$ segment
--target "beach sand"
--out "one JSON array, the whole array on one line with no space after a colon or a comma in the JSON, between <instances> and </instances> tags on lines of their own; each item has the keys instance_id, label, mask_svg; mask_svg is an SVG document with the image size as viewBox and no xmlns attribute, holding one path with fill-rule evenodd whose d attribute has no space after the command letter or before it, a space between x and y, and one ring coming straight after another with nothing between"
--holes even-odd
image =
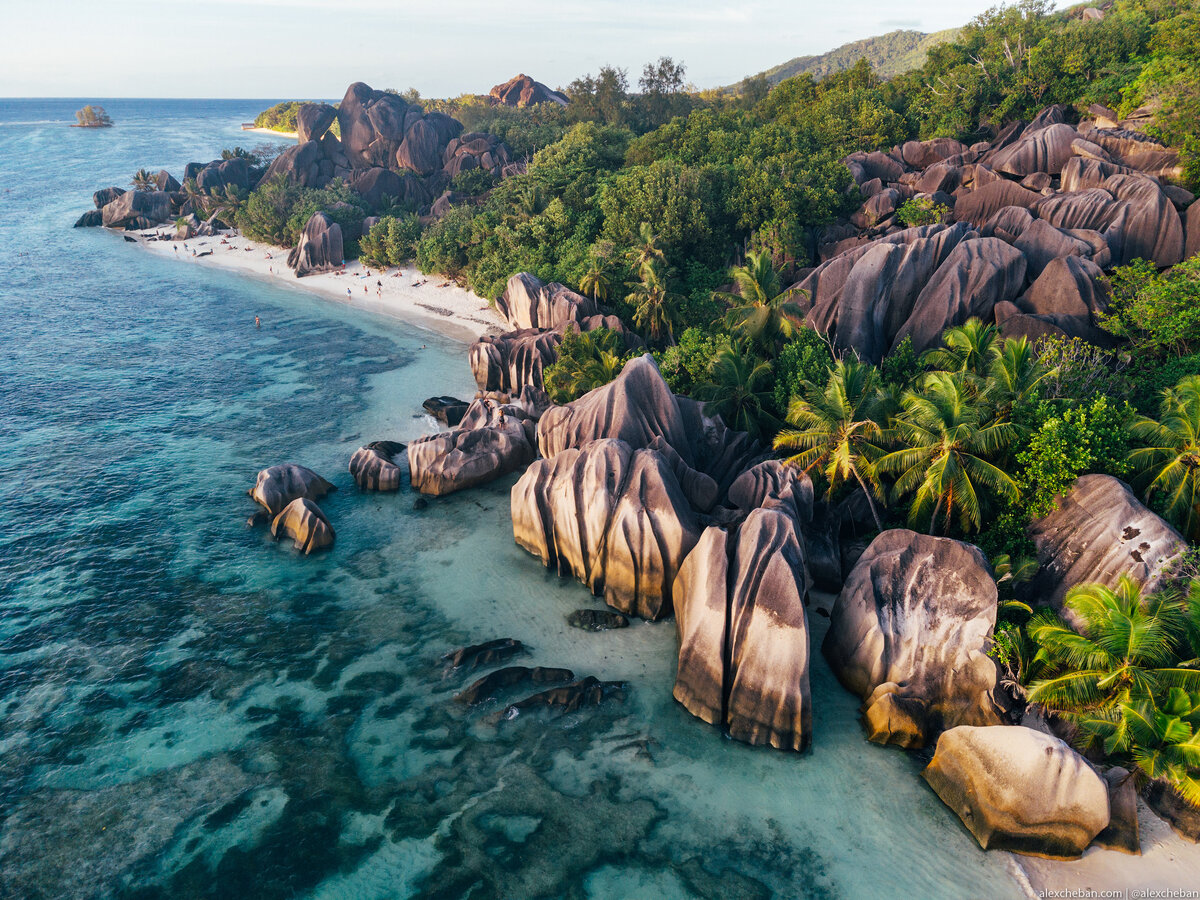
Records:
<instances>
[{"instance_id":1,"label":"beach sand","mask_svg":"<svg viewBox=\"0 0 1200 900\"><path fill-rule=\"evenodd\" d=\"M218 237L203 237L182 241L146 240L156 232L143 232L138 243L152 252L177 259L182 263L217 267L312 291L334 301L398 318L465 343L474 342L481 334L508 331L509 326L487 301L440 276L424 276L411 265L402 269L391 268L384 271L364 266L358 261L347 262L344 273L311 275L298 279L286 264L287 250L251 241L229 231ZM193 250L199 253L212 252L209 256L192 256Z\"/></svg>"},{"instance_id":2,"label":"beach sand","mask_svg":"<svg viewBox=\"0 0 1200 900\"><path fill-rule=\"evenodd\" d=\"M274 129L260 127L242 128L244 133L253 133L264 134L276 137L292 138L298 141L298 133L294 132L279 131Z\"/></svg>"}]
</instances>

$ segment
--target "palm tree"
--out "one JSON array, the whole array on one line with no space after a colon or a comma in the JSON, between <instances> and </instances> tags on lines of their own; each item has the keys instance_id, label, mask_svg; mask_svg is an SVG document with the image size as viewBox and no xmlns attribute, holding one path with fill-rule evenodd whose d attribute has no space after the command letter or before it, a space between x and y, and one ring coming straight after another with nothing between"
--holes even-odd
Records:
<instances>
[{"instance_id":1,"label":"palm tree","mask_svg":"<svg viewBox=\"0 0 1200 900\"><path fill-rule=\"evenodd\" d=\"M1122 574L1115 589L1099 584L1080 584L1069 591L1064 604L1077 624L1074 628L1052 613L1043 613L1032 620L1028 629L1050 674L1032 683L1027 700L1065 716L1079 727L1078 742L1086 747L1099 743L1107 754L1127 759L1148 778L1165 778L1188 802L1200 806L1200 784L1194 776L1200 760L1200 659L1179 660L1181 655L1194 657L1197 649L1189 638L1200 615L1200 592L1194 584L1186 603L1171 589L1145 595L1137 582Z\"/></svg>"},{"instance_id":2,"label":"palm tree","mask_svg":"<svg viewBox=\"0 0 1200 900\"><path fill-rule=\"evenodd\" d=\"M926 368L958 374L967 374L982 378L987 375L993 352L999 340L999 332L995 325L984 324L980 318L971 318L965 324L946 329L942 336L942 346L925 352L921 358L921 364Z\"/></svg>"},{"instance_id":3,"label":"palm tree","mask_svg":"<svg viewBox=\"0 0 1200 900\"><path fill-rule=\"evenodd\" d=\"M607 300L610 295L613 281L611 266L605 261L594 259L590 267L581 277L579 284L580 291L599 303Z\"/></svg>"},{"instance_id":4,"label":"palm tree","mask_svg":"<svg viewBox=\"0 0 1200 900\"><path fill-rule=\"evenodd\" d=\"M1130 452L1129 463L1138 474L1134 484L1143 488L1147 503L1156 495L1161 494L1167 518L1179 527L1191 541L1200 538L1200 375L1184 377L1175 387L1163 391L1159 421L1143 416L1131 428L1132 435L1147 445Z\"/></svg>"},{"instance_id":5,"label":"palm tree","mask_svg":"<svg viewBox=\"0 0 1200 900\"><path fill-rule=\"evenodd\" d=\"M513 211L504 215L503 220L504 224L511 227L535 217L545 211L548 204L543 185L539 182L532 179L528 179L515 190L513 197Z\"/></svg>"},{"instance_id":6,"label":"palm tree","mask_svg":"<svg viewBox=\"0 0 1200 900\"><path fill-rule=\"evenodd\" d=\"M652 342L659 342L665 336L672 344L674 322L680 297L669 290L668 283L659 264L647 263L641 269L641 281L631 285L626 301L635 308L632 317L634 324L643 330Z\"/></svg>"},{"instance_id":7,"label":"palm tree","mask_svg":"<svg viewBox=\"0 0 1200 900\"><path fill-rule=\"evenodd\" d=\"M797 427L781 431L774 439L774 449L799 451L785 460L785 464L810 472L819 468L828 483L828 496L852 478L865 494L878 531L884 529L872 497L883 495L872 464L884 454L880 446L884 436L879 373L875 366L850 359L836 361L824 388L809 382L804 383L805 395L792 400L787 421Z\"/></svg>"},{"instance_id":8,"label":"palm tree","mask_svg":"<svg viewBox=\"0 0 1200 900\"><path fill-rule=\"evenodd\" d=\"M140 167L134 175L131 183L136 190L145 191L153 191L157 190L157 183L153 175L146 169Z\"/></svg>"},{"instance_id":9,"label":"palm tree","mask_svg":"<svg viewBox=\"0 0 1200 900\"><path fill-rule=\"evenodd\" d=\"M581 333L574 327L567 329L559 349L559 360L544 370L543 378L546 391L556 403L569 402L595 388L611 382L619 374L627 360L623 353L623 338L618 332L603 328Z\"/></svg>"},{"instance_id":10,"label":"palm tree","mask_svg":"<svg viewBox=\"0 0 1200 900\"><path fill-rule=\"evenodd\" d=\"M762 438L778 427L778 422L768 411L773 398L771 365L734 349L724 349L714 359L709 370L709 381L698 388L696 394L698 399L705 401L705 414L710 415L719 414L729 428L746 432L756 439Z\"/></svg>"},{"instance_id":11,"label":"palm tree","mask_svg":"<svg viewBox=\"0 0 1200 900\"><path fill-rule=\"evenodd\" d=\"M1010 415L1013 409L1031 401L1038 388L1049 379L1058 378L1059 370L1048 366L1040 360L1033 345L1026 336L1018 338L1009 338L998 344L993 344L990 352L991 358L988 368L987 394L996 404L999 412Z\"/></svg>"},{"instance_id":12,"label":"palm tree","mask_svg":"<svg viewBox=\"0 0 1200 900\"><path fill-rule=\"evenodd\" d=\"M233 185L227 185L221 190L213 190L210 195L208 210L214 215L220 216L231 225L238 211L244 204L246 199L237 186Z\"/></svg>"},{"instance_id":13,"label":"palm tree","mask_svg":"<svg viewBox=\"0 0 1200 900\"><path fill-rule=\"evenodd\" d=\"M1010 446L1020 433L1011 422L989 418L986 410L972 397L963 379L943 371L927 375L922 392L905 391L902 401L904 412L895 422L894 433L903 447L878 459L876 472L900 473L893 490L896 499L913 493L909 519L912 525L927 519L930 534L935 534L940 516L947 534L955 515L963 532L980 529L985 498L980 497L981 489L1015 502L1020 493L1013 479L986 459Z\"/></svg>"},{"instance_id":14,"label":"palm tree","mask_svg":"<svg viewBox=\"0 0 1200 900\"><path fill-rule=\"evenodd\" d=\"M639 227L638 242L628 253L630 268L631 272L640 272L647 264L665 266L666 260L664 252L658 245L660 238L648 222L642 222Z\"/></svg>"},{"instance_id":15,"label":"palm tree","mask_svg":"<svg viewBox=\"0 0 1200 900\"><path fill-rule=\"evenodd\" d=\"M714 292L714 297L732 305L724 317L727 327L752 345L761 349L769 356L773 356L782 342L790 337L804 319L805 311L795 300L799 293L797 288L783 288L781 277L774 268L769 252L748 252L745 265L733 267L728 274L736 288L736 293Z\"/></svg>"},{"instance_id":16,"label":"palm tree","mask_svg":"<svg viewBox=\"0 0 1200 900\"><path fill-rule=\"evenodd\" d=\"M198 185L194 177L186 179L182 185L182 190L186 198L186 202L190 203L193 211L199 216L203 215L208 196Z\"/></svg>"}]
</instances>

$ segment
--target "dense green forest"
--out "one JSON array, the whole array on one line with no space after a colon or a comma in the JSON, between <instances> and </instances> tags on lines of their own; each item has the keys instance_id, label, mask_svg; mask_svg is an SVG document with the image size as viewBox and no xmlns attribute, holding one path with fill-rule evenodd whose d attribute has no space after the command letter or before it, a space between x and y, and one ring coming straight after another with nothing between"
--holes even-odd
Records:
<instances>
[{"instance_id":1,"label":"dense green forest","mask_svg":"<svg viewBox=\"0 0 1200 900\"><path fill-rule=\"evenodd\" d=\"M786 79L799 75L808 74L818 78L824 78L852 67L861 59L865 59L880 77L889 78L920 68L925 64L930 47L956 39L962 30L954 28L932 33L926 33L910 30L898 30L845 44L825 53L796 57L760 73L772 86ZM744 82L732 90L738 91L744 86Z\"/></svg>"}]
</instances>

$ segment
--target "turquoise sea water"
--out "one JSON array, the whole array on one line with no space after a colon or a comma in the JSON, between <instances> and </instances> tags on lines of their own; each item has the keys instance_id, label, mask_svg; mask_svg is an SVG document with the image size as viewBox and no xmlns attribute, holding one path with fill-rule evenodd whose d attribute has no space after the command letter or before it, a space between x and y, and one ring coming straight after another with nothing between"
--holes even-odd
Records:
<instances>
[{"instance_id":1,"label":"turquoise sea water","mask_svg":"<svg viewBox=\"0 0 1200 900\"><path fill-rule=\"evenodd\" d=\"M237 128L270 101L102 101L118 127L96 132L65 127L83 101L0 101L0 584L0 898L501 898L1020 897L1006 855L984 853L919 778L920 760L864 742L853 698L840 689L819 654L813 654L814 748L804 756L734 744L671 701L676 641L671 621L593 635L566 626L570 611L598 604L581 585L552 576L511 541L507 481L412 509L413 494L362 495L345 472L350 453L369 439L409 439L436 427L419 409L425 396L473 391L463 346L405 324L280 288L149 254L100 229L70 229L97 187L126 184L134 171L214 158L222 147L262 142ZM563 716L536 712L502 720L503 701L465 710L450 698L479 673L447 674L439 657L449 649L498 637L520 638L530 651L514 663L558 666L628 684L624 699ZM259 468L288 460L311 466L339 486L322 504L339 534L333 551L306 559L243 523L254 508L245 493ZM814 643L827 621L813 614Z\"/></svg>"}]
</instances>

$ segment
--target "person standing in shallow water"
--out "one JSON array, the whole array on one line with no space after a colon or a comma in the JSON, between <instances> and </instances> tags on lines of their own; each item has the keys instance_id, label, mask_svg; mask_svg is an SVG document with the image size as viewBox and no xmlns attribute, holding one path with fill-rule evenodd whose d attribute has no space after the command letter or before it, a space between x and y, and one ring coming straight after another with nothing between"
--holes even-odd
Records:
<instances>
[{"instance_id":1,"label":"person standing in shallow water","mask_svg":"<svg viewBox=\"0 0 1200 900\"><path fill-rule=\"evenodd\" d=\"M255 328L258 329L261 327L260 318L256 315L254 320L255 324Z\"/></svg>"}]
</instances>

